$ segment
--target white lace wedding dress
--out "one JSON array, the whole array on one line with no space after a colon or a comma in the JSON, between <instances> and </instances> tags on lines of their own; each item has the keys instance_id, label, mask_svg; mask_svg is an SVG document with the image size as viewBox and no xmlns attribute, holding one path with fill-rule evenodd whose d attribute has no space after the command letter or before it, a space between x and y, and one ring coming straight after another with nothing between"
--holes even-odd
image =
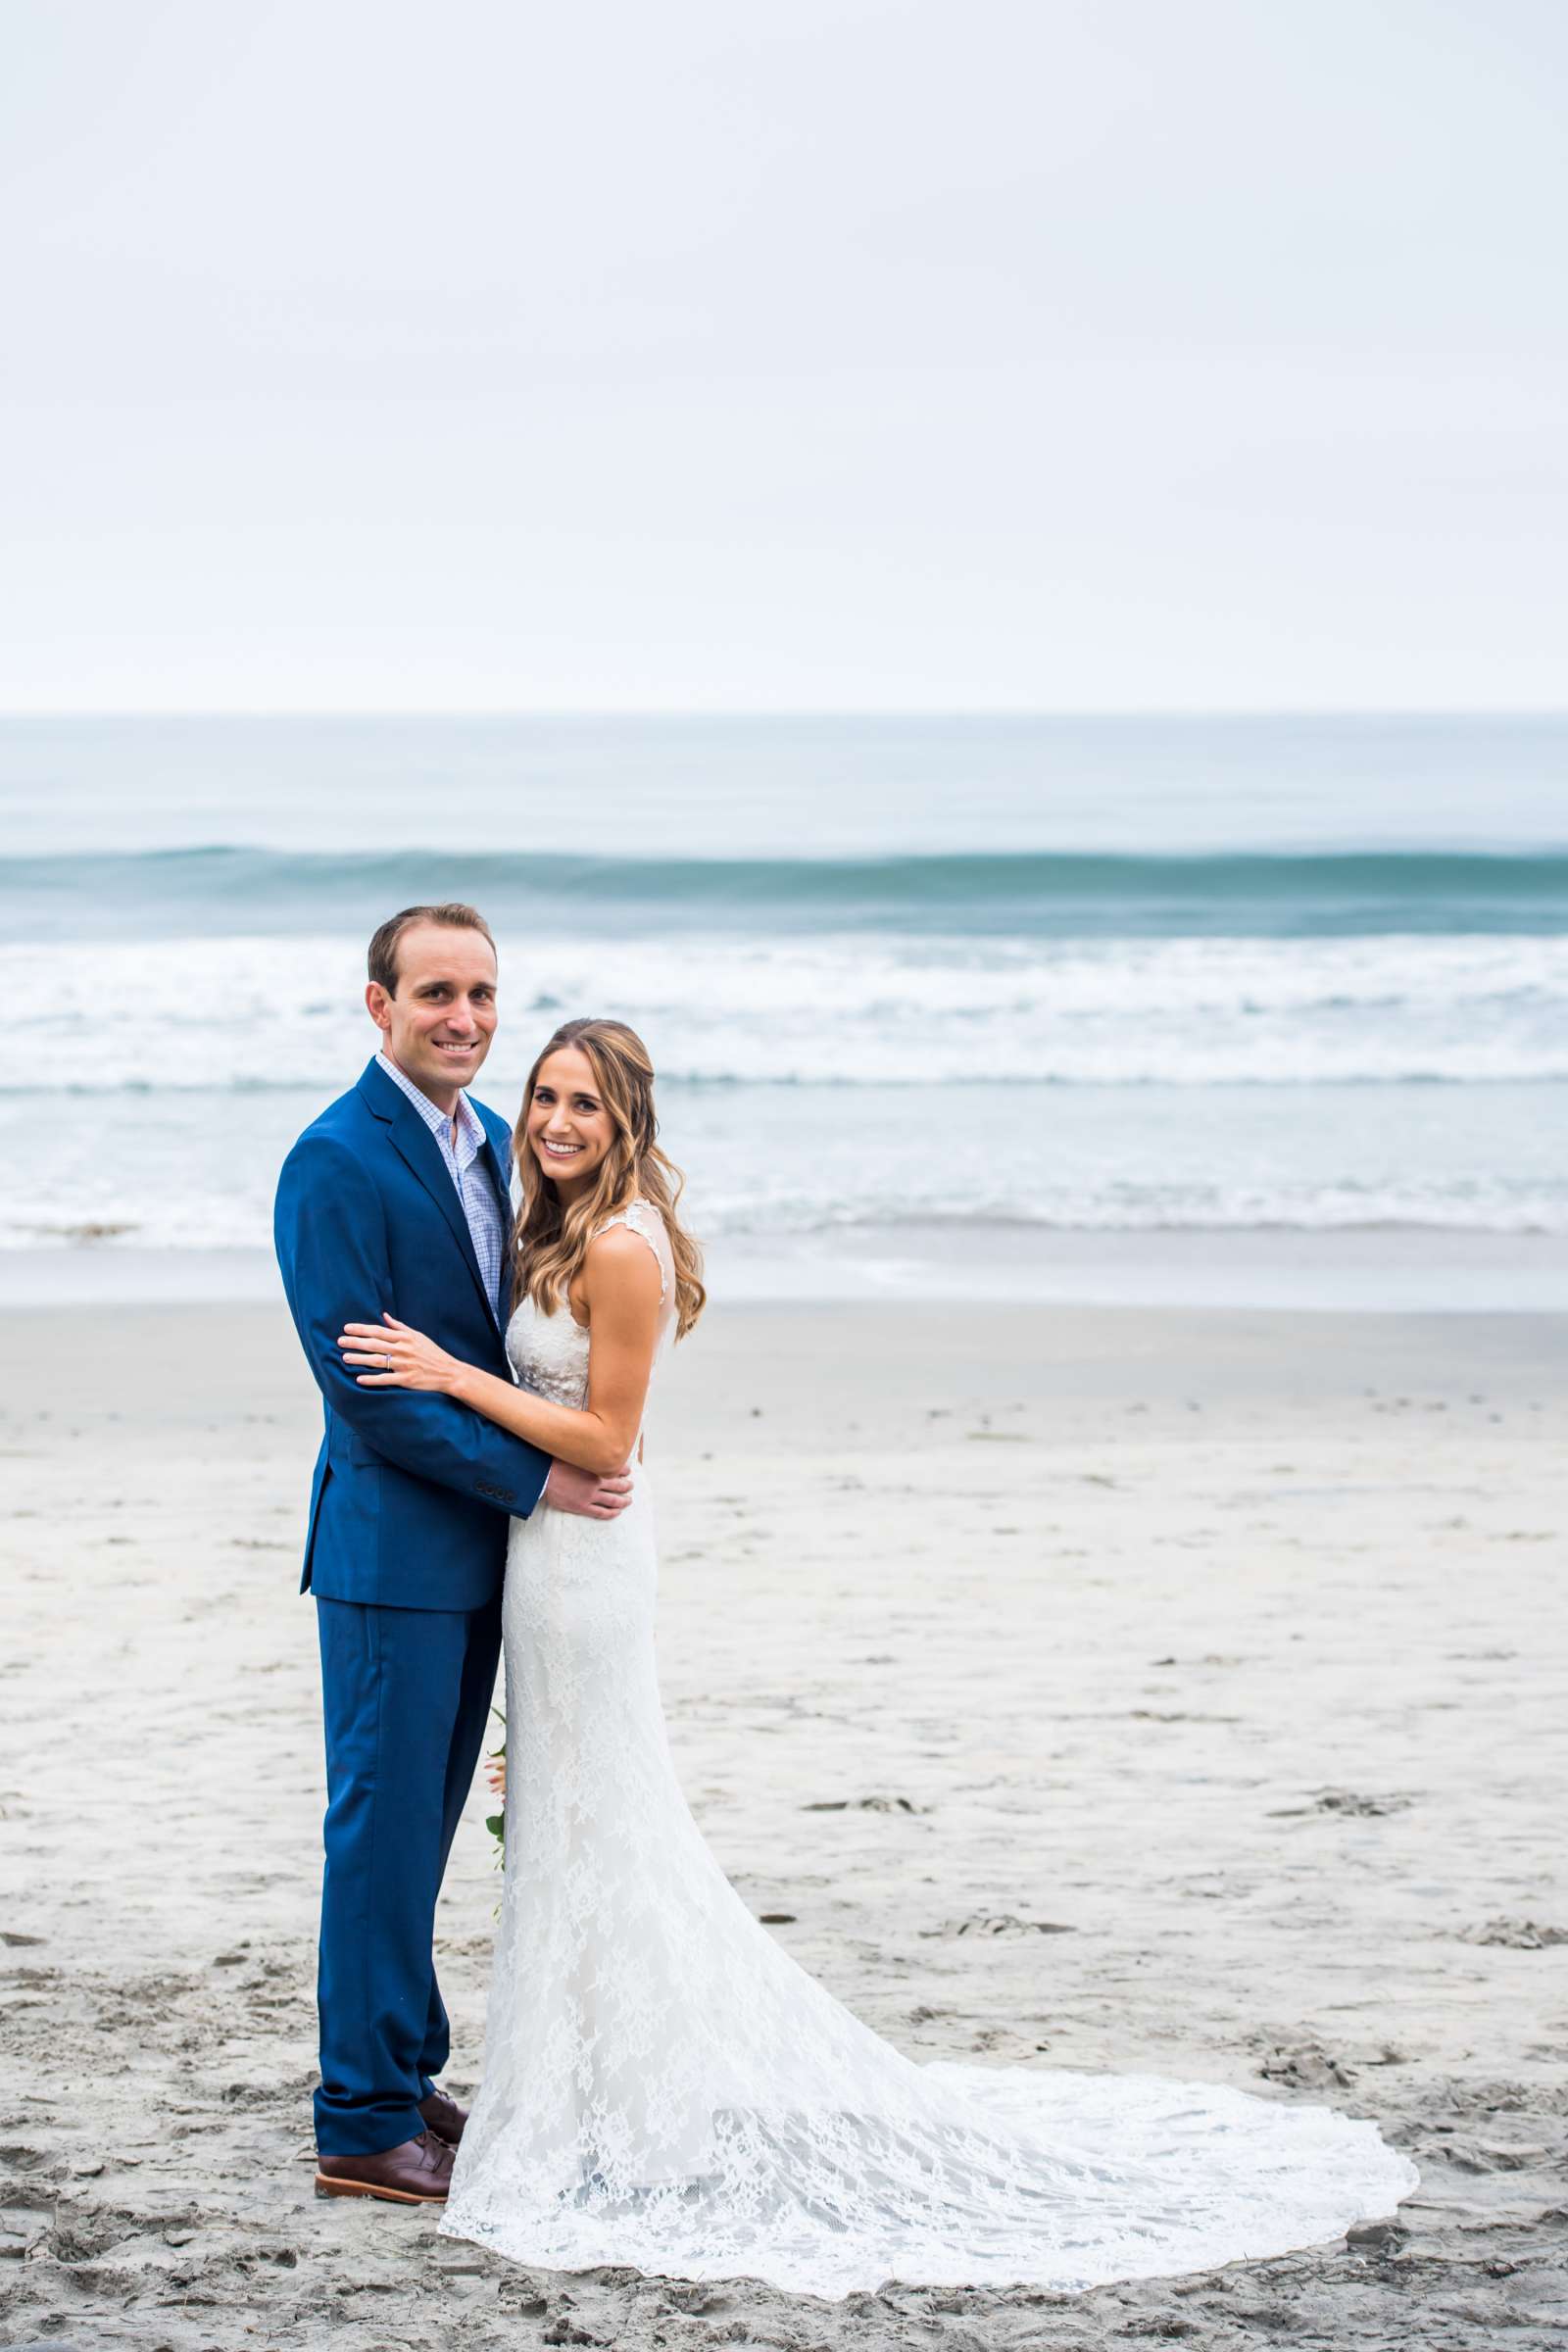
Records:
<instances>
[{"instance_id":1,"label":"white lace wedding dress","mask_svg":"<svg viewBox=\"0 0 1568 2352\"><path fill-rule=\"evenodd\" d=\"M542 1510L513 1527L505 1597L508 1773L504 1888L481 2088L459 2152L442 2229L540 2268L629 2267L685 2279L755 2277L784 2289L831 2298L889 2282L1086 2288L1100 2282L1177 2274L1332 2240L1356 2222L1389 2214L1418 2176L1368 2122L1211 2084L1054 2069L911 2062L856 2019L786 1955L727 1883L686 1808L667 1746L655 1662L656 1547L647 1487L639 1469L631 1506L612 1523ZM507 1345L521 1381L557 1401L579 1407L586 1393L589 1337L564 1308L546 1316L525 1300L512 1320ZM624 1217L658 1254L663 1279L662 1351L675 1306L668 1243L658 1211L639 1201Z\"/></svg>"}]
</instances>

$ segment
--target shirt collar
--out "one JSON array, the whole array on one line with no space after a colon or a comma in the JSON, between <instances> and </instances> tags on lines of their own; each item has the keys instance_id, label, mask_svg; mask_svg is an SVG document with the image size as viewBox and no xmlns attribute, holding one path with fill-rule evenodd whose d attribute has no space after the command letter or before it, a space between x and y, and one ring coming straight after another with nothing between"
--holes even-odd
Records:
<instances>
[{"instance_id":1,"label":"shirt collar","mask_svg":"<svg viewBox=\"0 0 1568 2352\"><path fill-rule=\"evenodd\" d=\"M384 1052L378 1051L375 1058L380 1067L413 1104L436 1138L451 1141L452 1121ZM484 1128L466 1093L460 1089L456 1104L457 1121L461 1138L466 1139L465 1160L471 1158L486 1141Z\"/></svg>"}]
</instances>

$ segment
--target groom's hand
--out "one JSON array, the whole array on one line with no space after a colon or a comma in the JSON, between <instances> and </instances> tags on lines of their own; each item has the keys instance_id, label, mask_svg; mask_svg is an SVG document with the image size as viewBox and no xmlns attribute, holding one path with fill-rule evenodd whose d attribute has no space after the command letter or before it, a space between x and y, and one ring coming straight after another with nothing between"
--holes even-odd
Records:
<instances>
[{"instance_id":1,"label":"groom's hand","mask_svg":"<svg viewBox=\"0 0 1568 2352\"><path fill-rule=\"evenodd\" d=\"M632 1483L629 1468L606 1478L558 1459L553 1462L540 1499L554 1508L592 1519L609 1520L618 1515L631 1500Z\"/></svg>"}]
</instances>

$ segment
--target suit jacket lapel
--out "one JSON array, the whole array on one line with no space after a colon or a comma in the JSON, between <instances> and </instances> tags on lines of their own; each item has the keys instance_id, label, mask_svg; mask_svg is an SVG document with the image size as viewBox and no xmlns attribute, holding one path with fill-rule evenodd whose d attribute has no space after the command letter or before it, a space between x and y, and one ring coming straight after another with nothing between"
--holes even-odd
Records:
<instances>
[{"instance_id":1,"label":"suit jacket lapel","mask_svg":"<svg viewBox=\"0 0 1568 2352\"><path fill-rule=\"evenodd\" d=\"M494 1302L499 1326L504 1330L507 1324L513 1223L508 1156L510 1149L510 1131L502 1128L500 1142L490 1117L476 1105L486 1137L482 1156L494 1181L502 1215L503 1245L498 1298Z\"/></svg>"},{"instance_id":2,"label":"suit jacket lapel","mask_svg":"<svg viewBox=\"0 0 1568 2352\"><path fill-rule=\"evenodd\" d=\"M376 1116L386 1124L391 1143L429 1195L449 1226L481 1299L493 1319L496 1305L487 1297L461 1198L434 1136L405 1095L387 1079L373 1058L362 1075L359 1090Z\"/></svg>"},{"instance_id":3,"label":"suit jacket lapel","mask_svg":"<svg viewBox=\"0 0 1568 2352\"><path fill-rule=\"evenodd\" d=\"M390 1140L440 1209L462 1252L479 1296L493 1314L493 1302L488 1300L463 1203L435 1138L412 1105L400 1097L400 1106L390 1123Z\"/></svg>"}]
</instances>

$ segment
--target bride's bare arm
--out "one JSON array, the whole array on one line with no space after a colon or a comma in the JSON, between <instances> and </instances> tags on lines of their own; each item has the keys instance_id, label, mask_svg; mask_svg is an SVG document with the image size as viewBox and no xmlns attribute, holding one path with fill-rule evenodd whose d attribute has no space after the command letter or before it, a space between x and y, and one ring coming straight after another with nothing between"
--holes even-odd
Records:
<instances>
[{"instance_id":1,"label":"bride's bare arm","mask_svg":"<svg viewBox=\"0 0 1568 2352\"><path fill-rule=\"evenodd\" d=\"M382 1324L346 1323L338 1343L347 1364L360 1367L358 1386L431 1390L448 1394L561 1460L605 1477L622 1470L636 1447L657 1338L661 1297L660 1266L642 1238L619 1226L596 1238L588 1251L579 1288L591 1334L588 1396L582 1410L556 1403L447 1353L426 1337L388 1315Z\"/></svg>"}]
</instances>

